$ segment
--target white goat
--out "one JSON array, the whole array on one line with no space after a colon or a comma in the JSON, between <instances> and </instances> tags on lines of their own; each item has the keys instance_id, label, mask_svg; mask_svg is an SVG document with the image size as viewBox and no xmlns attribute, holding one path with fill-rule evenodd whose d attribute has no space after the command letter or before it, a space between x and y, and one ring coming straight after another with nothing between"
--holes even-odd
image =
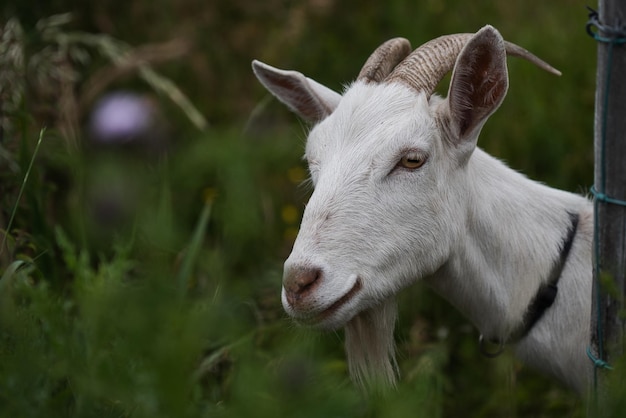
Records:
<instances>
[{"instance_id":1,"label":"white goat","mask_svg":"<svg viewBox=\"0 0 626 418\"><path fill-rule=\"evenodd\" d=\"M504 41L497 30L488 25L475 34L449 35L430 41L411 53L408 41L399 37L382 44L369 58L356 81L341 95L295 71L283 71L254 60L253 69L263 86L304 119L316 123L307 139L306 154L314 191L306 207L295 245L284 267L282 301L285 311L298 322L324 329L345 328L346 349L351 375L358 381L383 378L393 385L396 375L393 333L396 317L395 294L416 281L423 279L470 319L487 341L514 345L519 356L525 362L556 377L583 393L592 369L585 351L589 334L591 281L592 208L587 198L532 182L475 146L482 126L504 99L508 85L506 54L518 55L553 73L560 73L524 49ZM447 99L432 94L436 85L454 67Z\"/></svg>"}]
</instances>

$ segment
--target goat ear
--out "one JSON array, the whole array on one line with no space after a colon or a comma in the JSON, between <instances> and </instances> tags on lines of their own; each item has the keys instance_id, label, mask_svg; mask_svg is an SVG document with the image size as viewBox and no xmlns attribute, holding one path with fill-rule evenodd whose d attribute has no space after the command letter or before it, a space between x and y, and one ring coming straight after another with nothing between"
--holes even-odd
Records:
<instances>
[{"instance_id":1,"label":"goat ear","mask_svg":"<svg viewBox=\"0 0 626 418\"><path fill-rule=\"evenodd\" d=\"M282 70L273 67L256 60L253 60L252 65L254 73L260 82L276 97L302 118L310 122L318 122L322 120L332 113L337 106L341 98L340 94L320 84L298 72Z\"/></svg>"},{"instance_id":2,"label":"goat ear","mask_svg":"<svg viewBox=\"0 0 626 418\"><path fill-rule=\"evenodd\" d=\"M468 141L475 142L480 130L487 119L501 104L506 94L508 86L508 78L506 62L506 53L504 41L499 32L491 26L485 26L473 36L460 53L455 64L448 95L448 102L451 120L452 131L456 136L456 140L460 142Z\"/></svg>"}]
</instances>

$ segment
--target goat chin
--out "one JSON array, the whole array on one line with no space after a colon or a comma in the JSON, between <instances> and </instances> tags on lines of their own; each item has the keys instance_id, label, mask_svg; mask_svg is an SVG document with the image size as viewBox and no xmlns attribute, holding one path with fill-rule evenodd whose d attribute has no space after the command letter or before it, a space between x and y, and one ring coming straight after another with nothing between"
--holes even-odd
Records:
<instances>
[{"instance_id":1,"label":"goat chin","mask_svg":"<svg viewBox=\"0 0 626 418\"><path fill-rule=\"evenodd\" d=\"M395 356L395 344L393 332L397 316L397 308L395 300L389 299L379 305L363 311L350 320L345 327L345 346L350 374L353 381L363 387L375 388L394 387L398 373L398 368Z\"/></svg>"}]
</instances>

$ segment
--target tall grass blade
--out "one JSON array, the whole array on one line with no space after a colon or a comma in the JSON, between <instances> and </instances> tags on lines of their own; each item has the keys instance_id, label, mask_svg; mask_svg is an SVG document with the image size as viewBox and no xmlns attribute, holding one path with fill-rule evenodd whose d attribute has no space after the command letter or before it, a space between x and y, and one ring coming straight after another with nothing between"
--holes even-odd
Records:
<instances>
[{"instance_id":1,"label":"tall grass blade","mask_svg":"<svg viewBox=\"0 0 626 418\"><path fill-rule=\"evenodd\" d=\"M184 295L191 284L193 268L196 261L204 240L204 236L210 217L212 205L215 197L214 191L210 190L206 192L206 193L204 206L197 223L191 240L185 253L178 276L179 292Z\"/></svg>"},{"instance_id":2,"label":"tall grass blade","mask_svg":"<svg viewBox=\"0 0 626 418\"><path fill-rule=\"evenodd\" d=\"M0 295L5 293L5 289L10 286L13 281L13 279L18 271L22 266L26 264L26 262L22 260L17 260L12 262L5 271L0 279Z\"/></svg>"},{"instance_id":3,"label":"tall grass blade","mask_svg":"<svg viewBox=\"0 0 626 418\"><path fill-rule=\"evenodd\" d=\"M41 144L46 130L45 127L40 130L39 137L32 156L28 167L23 180L9 220L7 226L6 230L4 233L2 243L0 246L0 255L4 250L9 232L10 233L12 225L13 224L19 203L20 202L24 191L36 157L38 153Z\"/></svg>"}]
</instances>

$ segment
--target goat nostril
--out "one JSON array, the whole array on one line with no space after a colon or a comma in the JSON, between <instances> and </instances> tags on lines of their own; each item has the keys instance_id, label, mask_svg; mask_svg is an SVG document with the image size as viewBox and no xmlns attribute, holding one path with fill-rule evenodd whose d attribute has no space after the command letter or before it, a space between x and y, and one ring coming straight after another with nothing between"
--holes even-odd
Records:
<instances>
[{"instance_id":1,"label":"goat nostril","mask_svg":"<svg viewBox=\"0 0 626 418\"><path fill-rule=\"evenodd\" d=\"M320 271L317 269L309 269L296 277L295 283L299 291L303 291L305 290L317 281L320 275Z\"/></svg>"},{"instance_id":2,"label":"goat nostril","mask_svg":"<svg viewBox=\"0 0 626 418\"><path fill-rule=\"evenodd\" d=\"M295 268L289 272L284 281L283 285L285 289L287 298L290 304L292 304L298 300L305 293L321 278L322 274L321 269L308 267L304 268Z\"/></svg>"}]
</instances>

